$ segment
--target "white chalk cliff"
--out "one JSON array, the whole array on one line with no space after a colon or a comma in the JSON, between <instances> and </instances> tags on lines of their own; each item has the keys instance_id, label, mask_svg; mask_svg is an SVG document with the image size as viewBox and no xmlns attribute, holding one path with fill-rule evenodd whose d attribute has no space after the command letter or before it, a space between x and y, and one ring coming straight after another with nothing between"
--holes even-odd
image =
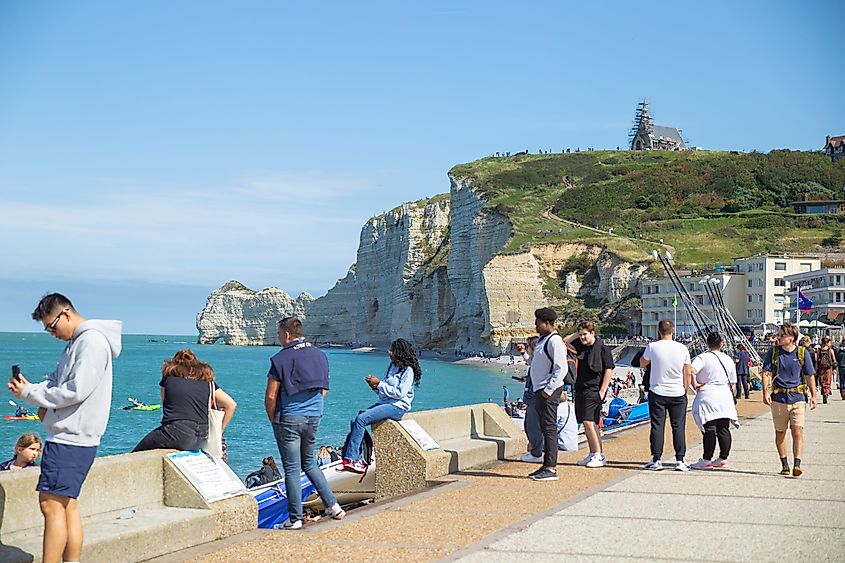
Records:
<instances>
[{"instance_id":1,"label":"white chalk cliff","mask_svg":"<svg viewBox=\"0 0 845 563\"><path fill-rule=\"evenodd\" d=\"M276 288L253 292L233 281L213 293L197 321L201 342L223 341L232 344L272 344L275 338L275 321L290 314L302 316L309 339L319 343L386 345L400 336L423 348L494 352L506 350L513 338L522 338L534 332L533 310L550 304L559 308L566 302L548 291L549 279L562 281L562 292L598 303L615 303L637 293L639 278L645 273L646 265L627 263L599 246L571 243L536 244L519 253L502 253L513 233L509 219L489 208L467 179L452 176L450 194L403 205L369 220L362 228L356 262L326 295L313 301L305 294L294 300ZM594 266L587 272L566 272L565 265L570 257L587 255Z\"/></svg>"},{"instance_id":2,"label":"white chalk cliff","mask_svg":"<svg viewBox=\"0 0 845 563\"><path fill-rule=\"evenodd\" d=\"M294 299L278 288L268 288L257 292L249 289L237 281L229 281L220 288L211 293L204 308L197 316L198 342L202 344L212 344L220 340L227 344L236 345L270 345L278 343L277 330L277 321L285 317L290 316L304 317L307 304L313 301L313 297L304 292Z\"/></svg>"}]
</instances>

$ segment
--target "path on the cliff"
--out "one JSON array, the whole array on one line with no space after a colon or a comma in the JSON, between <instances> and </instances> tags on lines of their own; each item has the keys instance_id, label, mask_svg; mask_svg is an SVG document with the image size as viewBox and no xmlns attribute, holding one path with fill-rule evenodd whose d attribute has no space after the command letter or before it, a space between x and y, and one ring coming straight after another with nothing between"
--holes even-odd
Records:
<instances>
[{"instance_id":1,"label":"path on the cliff","mask_svg":"<svg viewBox=\"0 0 845 563\"><path fill-rule=\"evenodd\" d=\"M636 239L628 236L615 233L611 230L605 230L568 220L562 218L554 214L550 207L540 213L542 217L569 225L574 227L588 230L600 234L628 240L632 242L648 242L659 246L673 254L675 253L674 247L666 244L661 241L656 241L645 238Z\"/></svg>"}]
</instances>

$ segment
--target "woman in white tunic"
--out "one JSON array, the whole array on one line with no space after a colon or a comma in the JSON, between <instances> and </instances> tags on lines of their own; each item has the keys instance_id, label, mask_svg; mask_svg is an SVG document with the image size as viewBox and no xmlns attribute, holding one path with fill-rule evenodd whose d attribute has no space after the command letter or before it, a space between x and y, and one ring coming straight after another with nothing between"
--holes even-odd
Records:
<instances>
[{"instance_id":1,"label":"woman in white tunic","mask_svg":"<svg viewBox=\"0 0 845 563\"><path fill-rule=\"evenodd\" d=\"M730 427L732 423L738 426L738 419L734 399L737 378L734 362L730 357L721 352L723 341L719 333L711 333L707 339L708 351L696 356L692 362L694 377L693 384L697 393L692 404L692 414L695 422L703 434L703 457L690 467L694 469L710 469L727 467L727 460L731 446L731 436ZM712 461L717 441L720 449L719 457Z\"/></svg>"}]
</instances>

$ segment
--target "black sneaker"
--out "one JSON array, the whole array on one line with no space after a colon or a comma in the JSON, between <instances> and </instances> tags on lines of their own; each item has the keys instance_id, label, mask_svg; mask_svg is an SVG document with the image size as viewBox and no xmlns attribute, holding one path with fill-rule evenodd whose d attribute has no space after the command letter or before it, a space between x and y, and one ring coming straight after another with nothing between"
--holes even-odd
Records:
<instances>
[{"instance_id":1,"label":"black sneaker","mask_svg":"<svg viewBox=\"0 0 845 563\"><path fill-rule=\"evenodd\" d=\"M558 476L556 472L545 468L544 467L541 471L535 474L531 475L531 479L538 481L558 481Z\"/></svg>"},{"instance_id":2,"label":"black sneaker","mask_svg":"<svg viewBox=\"0 0 845 563\"><path fill-rule=\"evenodd\" d=\"M533 478L536 475L540 474L545 469L542 465L541 467L534 471L530 473L529 474L528 476Z\"/></svg>"},{"instance_id":3,"label":"black sneaker","mask_svg":"<svg viewBox=\"0 0 845 563\"><path fill-rule=\"evenodd\" d=\"M781 472L780 470L780 475L784 475L787 476L791 475L791 472L789 467L787 466L783 466Z\"/></svg>"}]
</instances>

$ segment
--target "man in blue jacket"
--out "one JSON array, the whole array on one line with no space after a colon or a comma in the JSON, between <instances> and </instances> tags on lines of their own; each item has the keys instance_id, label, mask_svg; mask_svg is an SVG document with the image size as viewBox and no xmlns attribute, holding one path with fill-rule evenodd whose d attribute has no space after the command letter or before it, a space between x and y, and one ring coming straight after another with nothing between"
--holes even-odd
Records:
<instances>
[{"instance_id":1,"label":"man in blue jacket","mask_svg":"<svg viewBox=\"0 0 845 563\"><path fill-rule=\"evenodd\" d=\"M290 516L283 525L283 529L294 530L301 528L303 519L300 472L305 472L320 496L326 509L326 515L341 520L345 515L334 495L314 456L315 442L323 410L324 400L329 388L329 368L327 358L323 352L305 340L301 321L293 317L287 317L278 322L278 335L282 350L272 357L265 394L265 409L272 426L283 464Z\"/></svg>"}]
</instances>

